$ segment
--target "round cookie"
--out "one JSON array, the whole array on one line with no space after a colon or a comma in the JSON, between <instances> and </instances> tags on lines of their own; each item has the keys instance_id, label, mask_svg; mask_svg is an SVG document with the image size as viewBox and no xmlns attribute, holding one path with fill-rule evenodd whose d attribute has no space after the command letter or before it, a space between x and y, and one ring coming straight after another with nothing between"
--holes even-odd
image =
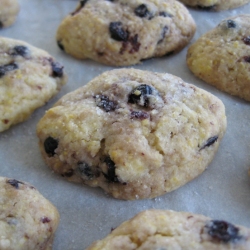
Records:
<instances>
[{"instance_id":1,"label":"round cookie","mask_svg":"<svg viewBox=\"0 0 250 250\"><path fill-rule=\"evenodd\" d=\"M63 71L63 66L56 62L54 58L46 52L40 49L34 47L24 42L7 38L0 37L0 118L0 132L6 130L12 125L23 121L27 119L35 109L42 106L60 90L61 86L66 83L66 76Z\"/></svg>"},{"instance_id":2,"label":"round cookie","mask_svg":"<svg viewBox=\"0 0 250 250\"><path fill-rule=\"evenodd\" d=\"M42 249L47 250L52 249L53 238L59 222L59 214L56 208L35 189L34 187L27 183L19 181L15 179L11 179L0 177L0 212L1 216L0 221L0 250L27 250Z\"/></svg>"},{"instance_id":3,"label":"round cookie","mask_svg":"<svg viewBox=\"0 0 250 250\"><path fill-rule=\"evenodd\" d=\"M10 26L11 25L15 22L17 14L19 13L19 5L17 0L0 0L0 29L6 27Z\"/></svg>"},{"instance_id":4,"label":"round cookie","mask_svg":"<svg viewBox=\"0 0 250 250\"><path fill-rule=\"evenodd\" d=\"M59 47L74 57L81 59L89 58L107 65L120 66L138 64L141 60L154 57L159 57L179 51L190 41L194 34L196 27L195 23L185 6L174 0L115 0L111 1L97 0L81 0L76 10L64 19L58 29L56 37Z\"/></svg>"},{"instance_id":5,"label":"round cookie","mask_svg":"<svg viewBox=\"0 0 250 250\"><path fill-rule=\"evenodd\" d=\"M223 21L215 28L202 36L193 44L189 47L187 55L187 64L190 70L198 77L219 89L228 93L242 98L250 102L250 15L240 15L238 16L229 18Z\"/></svg>"},{"instance_id":6,"label":"round cookie","mask_svg":"<svg viewBox=\"0 0 250 250\"><path fill-rule=\"evenodd\" d=\"M240 226L236 226L223 220L213 220L202 215L185 212L179 212L164 210L148 210L141 212L131 219L123 223L112 231L106 238L95 242L85 250L114 250L118 249L135 250L150 250L154 249L163 250L178 250L182 249L189 250L226 250L230 249L239 250L246 250L250 249L250 229Z\"/></svg>"},{"instance_id":7,"label":"round cookie","mask_svg":"<svg viewBox=\"0 0 250 250\"><path fill-rule=\"evenodd\" d=\"M189 6L204 10L207 10L218 11L236 8L250 2L250 0L180 0L180 1Z\"/></svg>"},{"instance_id":8,"label":"round cookie","mask_svg":"<svg viewBox=\"0 0 250 250\"><path fill-rule=\"evenodd\" d=\"M71 181L84 183L90 186L102 188L116 198L130 200L156 197L179 187L201 174L212 160L222 138L226 127L226 117L223 103L216 97L209 93L192 85L186 83L176 76L132 69L118 69L105 72L77 90L62 97L45 115L38 123L37 130L41 152L47 164L56 172Z\"/></svg>"}]
</instances>

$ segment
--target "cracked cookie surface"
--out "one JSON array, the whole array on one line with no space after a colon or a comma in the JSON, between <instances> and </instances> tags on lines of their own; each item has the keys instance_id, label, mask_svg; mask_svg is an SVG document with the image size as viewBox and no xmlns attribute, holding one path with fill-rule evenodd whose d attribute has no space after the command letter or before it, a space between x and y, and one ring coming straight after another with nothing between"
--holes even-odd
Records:
<instances>
[{"instance_id":1,"label":"cracked cookie surface","mask_svg":"<svg viewBox=\"0 0 250 250\"><path fill-rule=\"evenodd\" d=\"M236 8L250 2L250 0L179 0L183 3L189 6L194 7L198 9L212 11L218 11Z\"/></svg>"},{"instance_id":2,"label":"cracked cookie surface","mask_svg":"<svg viewBox=\"0 0 250 250\"><path fill-rule=\"evenodd\" d=\"M17 0L1 0L0 5L1 5L0 10L0 29L6 27L7 27L13 24L14 23L19 12L19 5Z\"/></svg>"},{"instance_id":3,"label":"cracked cookie surface","mask_svg":"<svg viewBox=\"0 0 250 250\"><path fill-rule=\"evenodd\" d=\"M48 111L38 124L37 133L42 154L47 164L55 171L70 181L81 182L94 187L100 187L116 198L123 199L139 199L155 197L175 189L193 179L203 172L213 158L225 131L226 125L226 117L223 103L217 98L211 94L190 84L184 82L176 76L132 69L118 69L103 73L81 88L63 97Z\"/></svg>"},{"instance_id":4,"label":"cracked cookie surface","mask_svg":"<svg viewBox=\"0 0 250 250\"><path fill-rule=\"evenodd\" d=\"M242 98L250 102L250 24L250 15L240 15L234 17L228 18L224 20L216 27L202 36L193 44L189 48L187 54L187 64L190 70L199 78L221 90L228 93Z\"/></svg>"},{"instance_id":5,"label":"cracked cookie surface","mask_svg":"<svg viewBox=\"0 0 250 250\"><path fill-rule=\"evenodd\" d=\"M179 51L190 41L194 34L196 27L195 22L184 5L174 0L162 1L164 0L125 0L115 0L113 1L97 0L80 1L76 10L64 19L58 29L56 37L59 47L68 53L77 58L83 59L88 58L108 65L119 66L138 64L143 59L162 56Z\"/></svg>"},{"instance_id":6,"label":"cracked cookie surface","mask_svg":"<svg viewBox=\"0 0 250 250\"><path fill-rule=\"evenodd\" d=\"M176 212L168 210L149 210L141 212L131 219L123 223L112 231L106 238L95 242L85 250L96 250L100 249L105 250L121 249L128 250L150 250L154 249L161 250L178 250L182 249L189 250L225 250L229 249L242 250L246 250L250 248L250 229L241 226L237 226L225 221L219 220L213 220L202 215L185 212Z\"/></svg>"},{"instance_id":7,"label":"cracked cookie surface","mask_svg":"<svg viewBox=\"0 0 250 250\"><path fill-rule=\"evenodd\" d=\"M57 93L66 82L66 76L64 73L63 66L56 62L54 58L46 52L40 49L34 47L22 41L1 37L0 38L0 118L0 132L6 130L11 126L27 119L35 109L42 106Z\"/></svg>"},{"instance_id":8,"label":"cracked cookie surface","mask_svg":"<svg viewBox=\"0 0 250 250\"><path fill-rule=\"evenodd\" d=\"M34 249L48 250L52 249L53 238L59 222L59 214L56 208L35 189L34 187L27 183L13 179L0 177L0 212L1 216L0 221L0 249L3 250L36 250Z\"/></svg>"}]
</instances>

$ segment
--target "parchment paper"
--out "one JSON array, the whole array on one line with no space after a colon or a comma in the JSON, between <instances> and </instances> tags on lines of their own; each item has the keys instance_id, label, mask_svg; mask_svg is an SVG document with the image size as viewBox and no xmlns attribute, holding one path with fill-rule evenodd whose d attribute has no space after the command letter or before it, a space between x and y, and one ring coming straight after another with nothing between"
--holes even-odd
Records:
<instances>
[{"instance_id":1,"label":"parchment paper","mask_svg":"<svg viewBox=\"0 0 250 250\"><path fill-rule=\"evenodd\" d=\"M174 74L186 81L211 92L222 100L225 104L228 123L227 131L213 161L205 172L193 181L172 192L151 200L127 201L117 200L105 194L101 189L93 188L68 182L61 177L55 174L47 167L42 158L38 146L38 140L36 136L36 125L46 110L50 108L61 96L82 86L101 73L112 68L89 60L81 61L73 58L63 52L56 46L55 33L62 19L76 7L78 1L72 0L19 0L21 8L19 15L15 24L8 28L0 30L0 35L12 38L23 40L47 51L63 64L68 75L68 82L59 94L43 107L37 110L28 121L19 124L0 134L0 158L1 162L0 175L29 182L33 185L58 208L61 217L60 224L55 237L54 250L84 249L95 240L102 238L108 234L112 228L116 227L122 222L132 217L140 211L153 208L200 213L215 219L223 219L238 224L250 227L250 183L247 171L250 167L250 103L222 92L196 78L188 69L185 61L187 48L174 56L148 60L134 67L141 69ZM250 3L238 9L214 13L194 10L189 9L197 24L197 31L192 41L196 40L202 34L216 26L222 19L242 13L250 13Z\"/></svg>"}]
</instances>

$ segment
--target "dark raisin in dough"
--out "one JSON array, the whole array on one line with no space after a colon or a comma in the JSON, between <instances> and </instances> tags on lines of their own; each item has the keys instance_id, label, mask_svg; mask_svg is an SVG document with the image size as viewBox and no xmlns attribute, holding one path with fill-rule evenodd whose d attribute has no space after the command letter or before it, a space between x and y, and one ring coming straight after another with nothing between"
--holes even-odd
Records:
<instances>
[{"instance_id":1,"label":"dark raisin in dough","mask_svg":"<svg viewBox=\"0 0 250 250\"><path fill-rule=\"evenodd\" d=\"M121 22L111 22L109 26L109 31L112 39L113 38L114 40L121 41L127 41L128 37L128 32L123 29L122 24Z\"/></svg>"},{"instance_id":2,"label":"dark raisin in dough","mask_svg":"<svg viewBox=\"0 0 250 250\"><path fill-rule=\"evenodd\" d=\"M61 41L57 41L57 44L59 48L63 51L65 50L63 45Z\"/></svg>"},{"instance_id":3,"label":"dark raisin in dough","mask_svg":"<svg viewBox=\"0 0 250 250\"><path fill-rule=\"evenodd\" d=\"M107 173L103 173L104 177L109 181L111 182L118 183L120 182L117 176L116 175L115 170L116 166L115 168L115 163L113 162L109 156L107 156L104 161L106 163L107 167Z\"/></svg>"},{"instance_id":4,"label":"dark raisin in dough","mask_svg":"<svg viewBox=\"0 0 250 250\"><path fill-rule=\"evenodd\" d=\"M96 102L97 106L105 110L106 112L113 111L117 108L117 103L108 99L110 98L104 95L97 95L94 97L96 100Z\"/></svg>"},{"instance_id":5,"label":"dark raisin in dough","mask_svg":"<svg viewBox=\"0 0 250 250\"><path fill-rule=\"evenodd\" d=\"M52 72L52 76L55 77L62 77L63 75L63 68L64 68L60 63L56 62L51 61L53 62L51 62Z\"/></svg>"},{"instance_id":6,"label":"dark raisin in dough","mask_svg":"<svg viewBox=\"0 0 250 250\"><path fill-rule=\"evenodd\" d=\"M45 151L49 157L51 157L55 155L55 151L58 146L58 140L55 139L51 137L48 137L44 142L44 147Z\"/></svg>"},{"instance_id":7,"label":"dark raisin in dough","mask_svg":"<svg viewBox=\"0 0 250 250\"><path fill-rule=\"evenodd\" d=\"M153 88L150 86L145 84L141 84L143 85L140 85L134 89L132 91L129 96L128 102L131 103L135 103L141 106L148 107L149 105L149 94L150 96L153 92Z\"/></svg>"},{"instance_id":8,"label":"dark raisin in dough","mask_svg":"<svg viewBox=\"0 0 250 250\"><path fill-rule=\"evenodd\" d=\"M64 177L70 177L74 174L74 170L72 169L70 169L68 170L61 175Z\"/></svg>"},{"instance_id":9,"label":"dark raisin in dough","mask_svg":"<svg viewBox=\"0 0 250 250\"><path fill-rule=\"evenodd\" d=\"M208 6L197 5L197 7L196 5L197 9L206 11L210 11L215 10L216 5Z\"/></svg>"},{"instance_id":10,"label":"dark raisin in dough","mask_svg":"<svg viewBox=\"0 0 250 250\"><path fill-rule=\"evenodd\" d=\"M236 28L237 25L235 21L231 20L227 20L227 27L230 28Z\"/></svg>"},{"instance_id":11,"label":"dark raisin in dough","mask_svg":"<svg viewBox=\"0 0 250 250\"><path fill-rule=\"evenodd\" d=\"M159 12L159 16L168 17L173 17L173 15L164 11L160 11L162 12Z\"/></svg>"},{"instance_id":12,"label":"dark raisin in dough","mask_svg":"<svg viewBox=\"0 0 250 250\"><path fill-rule=\"evenodd\" d=\"M141 111L132 111L131 114L131 119L138 119L143 120L149 118L149 114L147 112Z\"/></svg>"},{"instance_id":13,"label":"dark raisin in dough","mask_svg":"<svg viewBox=\"0 0 250 250\"><path fill-rule=\"evenodd\" d=\"M216 240L221 241L225 243L232 242L234 242L241 239L242 238L239 234L239 229L232 224L224 221L216 220L212 220L207 226L206 224L206 228L208 228L208 234L213 238Z\"/></svg>"},{"instance_id":14,"label":"dark raisin in dough","mask_svg":"<svg viewBox=\"0 0 250 250\"><path fill-rule=\"evenodd\" d=\"M149 17L150 15L150 14L149 10L148 10L146 5L144 4L139 5L137 8L136 8L134 12L136 16L143 18L145 17Z\"/></svg>"},{"instance_id":15,"label":"dark raisin in dough","mask_svg":"<svg viewBox=\"0 0 250 250\"><path fill-rule=\"evenodd\" d=\"M244 56L243 59L245 62L250 63L250 56Z\"/></svg>"},{"instance_id":16,"label":"dark raisin in dough","mask_svg":"<svg viewBox=\"0 0 250 250\"><path fill-rule=\"evenodd\" d=\"M19 181L15 179L10 179L6 181L8 182L7 183L16 188L17 190L19 188L19 184L24 184L24 183Z\"/></svg>"},{"instance_id":17,"label":"dark raisin in dough","mask_svg":"<svg viewBox=\"0 0 250 250\"><path fill-rule=\"evenodd\" d=\"M246 36L248 37L245 37L242 39L243 41L246 45L250 45L250 36Z\"/></svg>"},{"instance_id":18,"label":"dark raisin in dough","mask_svg":"<svg viewBox=\"0 0 250 250\"><path fill-rule=\"evenodd\" d=\"M213 144L218 140L218 136L214 136L210 138L206 141L205 145L200 148L200 150L201 150L212 145Z\"/></svg>"},{"instance_id":19,"label":"dark raisin in dough","mask_svg":"<svg viewBox=\"0 0 250 250\"><path fill-rule=\"evenodd\" d=\"M0 66L0 77L4 76L8 71L10 71L14 70L18 68L18 65L15 63L11 63L6 65Z\"/></svg>"},{"instance_id":20,"label":"dark raisin in dough","mask_svg":"<svg viewBox=\"0 0 250 250\"><path fill-rule=\"evenodd\" d=\"M79 162L78 164L78 168L80 172L80 173L84 175L90 179L94 177L94 175L89 165L85 162Z\"/></svg>"},{"instance_id":21,"label":"dark raisin in dough","mask_svg":"<svg viewBox=\"0 0 250 250\"><path fill-rule=\"evenodd\" d=\"M161 37L161 38L158 42L158 44L162 42L163 42L164 39L169 29L168 26L164 26L162 30Z\"/></svg>"},{"instance_id":22,"label":"dark raisin in dough","mask_svg":"<svg viewBox=\"0 0 250 250\"><path fill-rule=\"evenodd\" d=\"M26 57L29 53L29 49L25 46L19 45L21 46L15 46L11 52L11 55L14 56L19 56L17 55L24 57Z\"/></svg>"}]
</instances>

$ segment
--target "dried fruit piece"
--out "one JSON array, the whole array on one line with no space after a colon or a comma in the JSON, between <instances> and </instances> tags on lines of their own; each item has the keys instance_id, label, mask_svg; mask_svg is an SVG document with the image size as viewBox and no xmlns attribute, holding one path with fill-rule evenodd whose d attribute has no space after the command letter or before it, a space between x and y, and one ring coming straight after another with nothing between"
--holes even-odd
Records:
<instances>
[{"instance_id":1,"label":"dried fruit piece","mask_svg":"<svg viewBox=\"0 0 250 250\"><path fill-rule=\"evenodd\" d=\"M197 8L198 9L206 11L210 11L215 10L216 5L206 6L198 5L196 6Z\"/></svg>"},{"instance_id":2,"label":"dried fruit piece","mask_svg":"<svg viewBox=\"0 0 250 250\"><path fill-rule=\"evenodd\" d=\"M230 28L236 28L237 25L235 21L229 19L228 21L227 19L227 27Z\"/></svg>"},{"instance_id":3,"label":"dried fruit piece","mask_svg":"<svg viewBox=\"0 0 250 250\"><path fill-rule=\"evenodd\" d=\"M226 243L230 242L234 242L241 239L243 237L239 235L239 228L235 227L234 225L225 221L216 220L212 220L209 224L205 226L208 230L208 234L214 239Z\"/></svg>"},{"instance_id":4,"label":"dried fruit piece","mask_svg":"<svg viewBox=\"0 0 250 250\"><path fill-rule=\"evenodd\" d=\"M60 63L52 61L53 60L50 60L52 69L52 76L55 77L62 77L63 75L63 68L64 68Z\"/></svg>"},{"instance_id":5,"label":"dried fruit piece","mask_svg":"<svg viewBox=\"0 0 250 250\"><path fill-rule=\"evenodd\" d=\"M250 36L246 36L248 37L245 37L242 39L243 41L246 45L250 45Z\"/></svg>"},{"instance_id":6,"label":"dried fruit piece","mask_svg":"<svg viewBox=\"0 0 250 250\"><path fill-rule=\"evenodd\" d=\"M109 26L109 31L112 39L113 38L114 40L121 41L127 41L129 34L128 36L128 32L123 29L122 24L121 22L111 22Z\"/></svg>"},{"instance_id":7,"label":"dried fruit piece","mask_svg":"<svg viewBox=\"0 0 250 250\"><path fill-rule=\"evenodd\" d=\"M63 51L65 50L63 45L61 41L57 41L57 44L59 48Z\"/></svg>"},{"instance_id":8,"label":"dried fruit piece","mask_svg":"<svg viewBox=\"0 0 250 250\"><path fill-rule=\"evenodd\" d=\"M131 119L135 119L134 118L142 120L149 118L149 114L147 112L141 111L132 111L131 114Z\"/></svg>"},{"instance_id":9,"label":"dried fruit piece","mask_svg":"<svg viewBox=\"0 0 250 250\"><path fill-rule=\"evenodd\" d=\"M150 103L150 101L149 96L152 95L153 92L157 93L157 91L152 87L148 85L144 84L142 84L133 89L129 96L128 101L130 103L135 103L141 106L148 107Z\"/></svg>"},{"instance_id":10,"label":"dried fruit piece","mask_svg":"<svg viewBox=\"0 0 250 250\"><path fill-rule=\"evenodd\" d=\"M206 147L208 147L215 143L218 139L218 136L214 136L210 138L206 141L206 143L199 149L201 150L205 148Z\"/></svg>"},{"instance_id":11,"label":"dried fruit piece","mask_svg":"<svg viewBox=\"0 0 250 250\"><path fill-rule=\"evenodd\" d=\"M78 164L78 168L81 174L87 177L89 178L87 179L91 179L95 176L94 175L89 165L85 162L79 162Z\"/></svg>"},{"instance_id":12,"label":"dried fruit piece","mask_svg":"<svg viewBox=\"0 0 250 250\"><path fill-rule=\"evenodd\" d=\"M103 173L104 177L109 181L111 182L118 183L120 182L117 176L116 177L115 168L116 168L115 164L111 159L109 156L107 156L104 161L106 163L107 167L107 173Z\"/></svg>"},{"instance_id":13,"label":"dried fruit piece","mask_svg":"<svg viewBox=\"0 0 250 250\"><path fill-rule=\"evenodd\" d=\"M173 17L173 15L164 11L160 11L162 12L159 12L159 16L168 17Z\"/></svg>"},{"instance_id":14,"label":"dried fruit piece","mask_svg":"<svg viewBox=\"0 0 250 250\"><path fill-rule=\"evenodd\" d=\"M0 66L0 78L6 74L6 72L14 70L18 68L18 65L15 63L11 63L9 64L5 64L7 65Z\"/></svg>"},{"instance_id":15,"label":"dried fruit piece","mask_svg":"<svg viewBox=\"0 0 250 250\"><path fill-rule=\"evenodd\" d=\"M98 95L94 96L94 97L96 101L96 105L101 108L105 110L106 112L113 111L117 108L117 103L114 101L109 100L109 97L108 97L104 95Z\"/></svg>"},{"instance_id":16,"label":"dried fruit piece","mask_svg":"<svg viewBox=\"0 0 250 250\"><path fill-rule=\"evenodd\" d=\"M146 17L150 17L151 15L146 5L144 4L139 5L137 8L136 8L134 12L136 16L143 18Z\"/></svg>"},{"instance_id":17,"label":"dried fruit piece","mask_svg":"<svg viewBox=\"0 0 250 250\"><path fill-rule=\"evenodd\" d=\"M164 39L169 29L168 26L164 26L162 30L161 37L159 41L158 40L158 44L162 42L163 42Z\"/></svg>"},{"instance_id":18,"label":"dried fruit piece","mask_svg":"<svg viewBox=\"0 0 250 250\"><path fill-rule=\"evenodd\" d=\"M54 139L53 137L49 136L44 142L44 147L46 154L50 157L54 156L55 154L55 150L57 149L58 145L58 140Z\"/></svg>"},{"instance_id":19,"label":"dried fruit piece","mask_svg":"<svg viewBox=\"0 0 250 250\"><path fill-rule=\"evenodd\" d=\"M8 182L7 183L11 185L17 189L19 188L19 182L20 184L24 184L24 183L15 179L10 179L6 181Z\"/></svg>"},{"instance_id":20,"label":"dried fruit piece","mask_svg":"<svg viewBox=\"0 0 250 250\"><path fill-rule=\"evenodd\" d=\"M13 56L19 56L17 55L24 57L26 57L29 53L29 49L25 46L19 45L21 46L16 46L11 50L10 54Z\"/></svg>"}]
</instances>

